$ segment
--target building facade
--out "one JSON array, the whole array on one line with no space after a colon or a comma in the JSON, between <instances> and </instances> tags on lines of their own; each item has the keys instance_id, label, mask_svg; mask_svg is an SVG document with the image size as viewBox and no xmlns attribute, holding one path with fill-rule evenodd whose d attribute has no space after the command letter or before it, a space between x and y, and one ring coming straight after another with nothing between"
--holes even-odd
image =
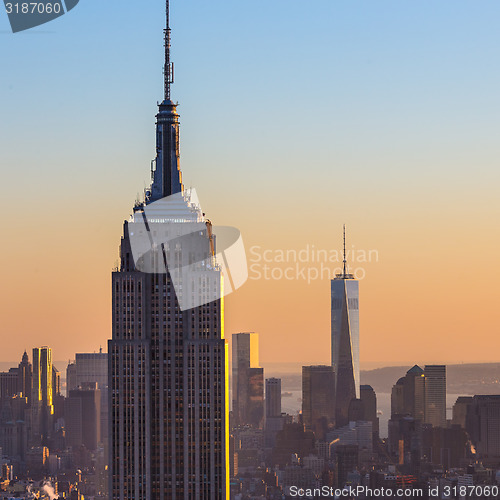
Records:
<instances>
[{"instance_id":1,"label":"building facade","mask_svg":"<svg viewBox=\"0 0 500 500\"><path fill-rule=\"evenodd\" d=\"M250 332L232 334L232 371L233 427L244 425L254 425L259 422L255 422L256 407L263 405L263 393L260 400L260 393L257 395L255 388L261 377L263 383L263 372L257 370L262 370L259 366L259 342L258 333Z\"/></svg>"},{"instance_id":2,"label":"building facade","mask_svg":"<svg viewBox=\"0 0 500 500\"><path fill-rule=\"evenodd\" d=\"M324 440L326 433L335 426L335 373L333 367L328 365L318 365L314 366L302 366L302 416L305 429L313 431L317 439Z\"/></svg>"},{"instance_id":3,"label":"building facade","mask_svg":"<svg viewBox=\"0 0 500 500\"><path fill-rule=\"evenodd\" d=\"M108 354L101 351L92 353L76 353L74 362L69 364L67 368L67 393L69 396L69 391L74 390L88 383L96 383L99 390L101 399L100 408L100 430L101 440L107 449L109 436L108 429Z\"/></svg>"},{"instance_id":4,"label":"building facade","mask_svg":"<svg viewBox=\"0 0 500 500\"><path fill-rule=\"evenodd\" d=\"M424 370L425 382L425 422L435 427L446 427L446 365L426 365Z\"/></svg>"},{"instance_id":5,"label":"building facade","mask_svg":"<svg viewBox=\"0 0 500 500\"><path fill-rule=\"evenodd\" d=\"M33 443L45 445L50 437L52 427L54 410L53 401L53 376L52 353L51 348L47 347L33 348L32 388L32 396L31 400L32 414L32 433Z\"/></svg>"},{"instance_id":6,"label":"building facade","mask_svg":"<svg viewBox=\"0 0 500 500\"><path fill-rule=\"evenodd\" d=\"M477 395L472 398L469 408L467 409L466 424L467 431L480 457L483 458L496 459L500 458L500 395Z\"/></svg>"},{"instance_id":7,"label":"building facade","mask_svg":"<svg viewBox=\"0 0 500 500\"><path fill-rule=\"evenodd\" d=\"M273 417L281 417L281 378L273 378L266 379L265 384L265 396L266 418Z\"/></svg>"}]
</instances>

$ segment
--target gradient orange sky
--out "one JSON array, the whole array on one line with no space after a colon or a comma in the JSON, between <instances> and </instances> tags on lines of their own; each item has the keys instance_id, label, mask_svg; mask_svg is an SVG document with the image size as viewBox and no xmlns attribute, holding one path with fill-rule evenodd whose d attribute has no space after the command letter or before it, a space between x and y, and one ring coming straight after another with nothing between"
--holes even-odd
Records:
<instances>
[{"instance_id":1,"label":"gradient orange sky","mask_svg":"<svg viewBox=\"0 0 500 500\"><path fill-rule=\"evenodd\" d=\"M360 284L361 365L498 361L500 344L499 187L500 72L490 61L498 61L500 38L495 22L499 7L486 0L482 7L444 1L430 13L424 5L400 7L400 2L383 2L383 14L369 0L343 6L320 0L307 13L281 0L270 6L262 1L256 14L247 5L229 8L227 3L215 1L213 13L200 2L174 7L174 54L177 74L173 94L181 102L181 162L186 185L196 187L204 211L215 224L239 227L247 249L341 249L342 223L347 223L348 248L377 251L378 261L358 264L367 274ZM150 159L154 156L154 104L161 95L161 22L156 1L142 13L120 10L118 22L97 19L89 32L77 30L93 19L92 4L55 24L52 33L22 36L0 48L6 67L0 78L1 195L3 200L0 305L2 344L0 360L17 360L35 345L51 345L56 360L73 358L75 352L95 351L111 337L111 270L117 259L123 220L128 217L136 197L148 181ZM251 280L226 299L226 336L239 331L260 332L261 362L330 362L330 286L328 280ZM297 67L284 37L301 31L304 80L291 79ZM264 33L253 54L250 48L253 22ZM205 43L214 43L213 70L208 74ZM124 36L124 25L138 30L132 40ZM31 62L39 71L36 82L28 77ZM59 49L66 64L51 57ZM73 50L86 57L70 58Z\"/></svg>"}]
</instances>

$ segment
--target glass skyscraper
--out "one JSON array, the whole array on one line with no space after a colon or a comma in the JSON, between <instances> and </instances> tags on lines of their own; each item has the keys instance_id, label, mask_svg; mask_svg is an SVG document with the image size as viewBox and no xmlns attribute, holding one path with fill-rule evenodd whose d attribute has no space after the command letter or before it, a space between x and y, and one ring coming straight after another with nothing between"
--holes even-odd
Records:
<instances>
[{"instance_id":1,"label":"glass skyscraper","mask_svg":"<svg viewBox=\"0 0 500 500\"><path fill-rule=\"evenodd\" d=\"M348 423L349 407L352 399L360 398L359 332L359 282L348 272L346 259L345 242L345 226L344 229L344 250L343 271L337 275L331 282L331 360L336 376L336 426L342 426Z\"/></svg>"}]
</instances>

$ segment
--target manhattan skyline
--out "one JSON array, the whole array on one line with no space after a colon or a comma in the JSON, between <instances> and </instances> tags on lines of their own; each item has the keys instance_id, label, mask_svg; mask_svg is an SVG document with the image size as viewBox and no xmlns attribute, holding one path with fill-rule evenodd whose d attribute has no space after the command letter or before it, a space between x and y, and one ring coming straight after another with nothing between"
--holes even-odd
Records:
<instances>
[{"instance_id":1,"label":"manhattan skyline","mask_svg":"<svg viewBox=\"0 0 500 500\"><path fill-rule=\"evenodd\" d=\"M496 64L500 36L493 27L500 7L487 1L479 8L460 3L404 7L396 2L361 2L350 6L320 0L305 7L281 2L233 7L226 3L176 5L176 94L183 119L181 156L186 185L203 186L199 194L204 210L218 223L240 227L246 248L300 250L306 245L340 250L339 230L345 221L355 248L378 250L379 261L366 264L366 278L361 281L361 363L406 363L396 345L404 336L420 338L410 357L432 363L495 361L492 353L500 347L496 256L500 244L495 225L500 206L497 200L500 106L496 92L500 79ZM3 349L1 361L15 360L28 345L51 345L56 359L70 358L75 351L91 351L110 337L111 269L115 265L121 220L149 177L149 160L155 144L151 119L160 90L158 31L162 21L157 2L134 13L99 6L102 17L95 20L96 3L88 2L60 20L2 45L2 159L1 180L3 200L12 212L4 224L10 242L1 251L6 266L0 310L9 344ZM226 332L259 331L262 361L328 362L329 330L329 281L249 280L244 287L226 298ZM73 74L74 62L62 63L76 51L80 70ZM28 113L41 127L25 127ZM239 33L232 49L224 42ZM32 147L21 156L26 140ZM296 77L297 63L305 74ZM297 104L303 116L296 122Z\"/></svg>"}]
</instances>

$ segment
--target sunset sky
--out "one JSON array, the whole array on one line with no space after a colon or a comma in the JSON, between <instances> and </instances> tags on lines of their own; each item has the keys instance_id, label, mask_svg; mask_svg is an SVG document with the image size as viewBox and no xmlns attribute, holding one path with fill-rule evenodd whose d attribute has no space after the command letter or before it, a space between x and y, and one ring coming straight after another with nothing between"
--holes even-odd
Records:
<instances>
[{"instance_id":1,"label":"sunset sky","mask_svg":"<svg viewBox=\"0 0 500 500\"><path fill-rule=\"evenodd\" d=\"M496 0L428 0L409 2L398 0L223 1L171 0L175 81L172 92L181 113L181 162L185 184L196 188L204 211L214 223L240 228L251 265L265 250L341 250L343 222L347 225L348 249L378 256L371 261L350 263L360 273L361 365L437 362L449 363L498 361L500 345L500 228L500 140L500 3ZM162 56L163 1L81 0L78 6L60 19L27 32L12 35L5 12L0 13L0 186L3 205L0 303L1 361L19 360L24 349L49 344L58 360L73 358L75 352L95 351L111 337L111 271L117 260L123 220L129 217L135 199L149 183L150 162L154 155L156 102L162 98ZM226 299L226 336L239 331L259 331L262 362L330 362L330 285L328 279L258 279L252 270L247 284ZM295 267L295 263L271 262L273 268ZM317 262L298 263L308 269L319 267Z\"/></svg>"}]
</instances>

